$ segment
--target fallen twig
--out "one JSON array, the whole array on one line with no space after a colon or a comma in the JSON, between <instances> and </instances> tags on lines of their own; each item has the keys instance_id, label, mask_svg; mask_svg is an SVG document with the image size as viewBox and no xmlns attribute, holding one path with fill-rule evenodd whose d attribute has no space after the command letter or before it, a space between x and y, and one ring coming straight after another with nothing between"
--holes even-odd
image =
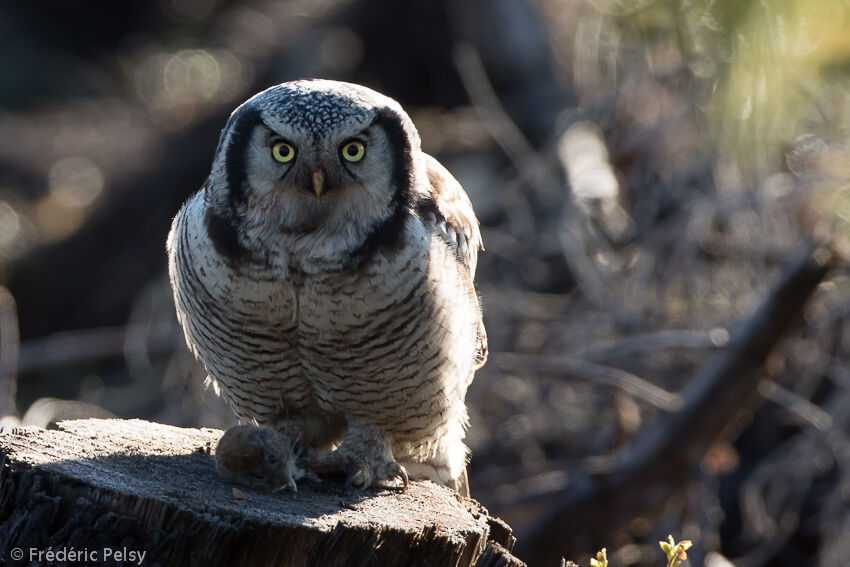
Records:
<instances>
[{"instance_id":1,"label":"fallen twig","mask_svg":"<svg viewBox=\"0 0 850 567\"><path fill-rule=\"evenodd\" d=\"M7 416L17 416L16 401L19 349L20 345L17 314L15 301L9 290L0 285L0 418Z\"/></svg>"},{"instance_id":2,"label":"fallen twig","mask_svg":"<svg viewBox=\"0 0 850 567\"><path fill-rule=\"evenodd\" d=\"M642 432L627 446L615 454L616 464L611 474L593 478L589 476L576 478L564 491L536 496L529 500L544 510L526 533L520 535L518 553L533 565L556 564L562 555L571 556L600 546L598 539L634 517L661 503L675 490L679 488L710 445L732 419L753 397L761 375L758 370L800 312L805 302L830 270L834 261L831 251L818 243L808 243L788 261L779 281L751 316L733 327L728 347L709 359L682 391L682 406Z\"/></svg>"}]
</instances>

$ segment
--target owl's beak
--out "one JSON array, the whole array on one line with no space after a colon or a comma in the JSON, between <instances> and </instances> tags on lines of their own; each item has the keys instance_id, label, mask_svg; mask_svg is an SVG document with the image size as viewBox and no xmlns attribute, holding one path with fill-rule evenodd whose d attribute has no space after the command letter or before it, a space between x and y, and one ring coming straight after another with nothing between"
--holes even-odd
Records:
<instances>
[{"instance_id":1,"label":"owl's beak","mask_svg":"<svg viewBox=\"0 0 850 567\"><path fill-rule=\"evenodd\" d=\"M325 174L324 170L319 167L312 170L311 175L312 184L315 195L317 201L321 201L321 196L324 191L325 178Z\"/></svg>"}]
</instances>

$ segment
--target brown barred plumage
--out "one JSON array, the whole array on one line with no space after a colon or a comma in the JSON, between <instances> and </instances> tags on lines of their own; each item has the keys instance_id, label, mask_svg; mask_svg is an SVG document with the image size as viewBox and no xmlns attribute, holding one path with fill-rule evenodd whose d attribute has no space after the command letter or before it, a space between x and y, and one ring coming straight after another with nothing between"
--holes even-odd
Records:
<instances>
[{"instance_id":1,"label":"brown barred plumage","mask_svg":"<svg viewBox=\"0 0 850 567\"><path fill-rule=\"evenodd\" d=\"M189 200L175 218L168 243L170 272L177 310L189 346L205 366L211 381L241 420L301 435L303 443L317 450L310 466L318 472L341 469L359 486L412 474L465 490L467 412L463 398L475 371L486 359L486 336L473 280L481 237L471 204L457 181L433 158L421 152L415 126L396 102L364 87L328 81L302 81L280 85L255 96L235 111L223 132L209 178L203 189ZM268 148L279 139L291 145L297 153L291 163L277 163ZM344 160L340 148L353 139L367 148L361 161Z\"/></svg>"}]
</instances>

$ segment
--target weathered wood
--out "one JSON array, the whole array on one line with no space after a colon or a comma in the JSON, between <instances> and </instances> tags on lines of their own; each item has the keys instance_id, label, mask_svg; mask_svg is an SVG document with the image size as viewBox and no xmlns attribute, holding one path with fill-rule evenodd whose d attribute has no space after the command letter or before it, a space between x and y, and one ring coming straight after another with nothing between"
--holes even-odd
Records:
<instances>
[{"instance_id":1,"label":"weathered wood","mask_svg":"<svg viewBox=\"0 0 850 567\"><path fill-rule=\"evenodd\" d=\"M212 454L222 431L207 429L185 429L142 421L88 419L61 422L59 430L23 428L0 432L0 554L19 547L26 553L20 564L29 564L29 549L80 550L124 549L146 552L144 565L281 565L335 565L522 566L509 552L513 542L510 528L473 500L460 497L456 492L429 482L412 482L406 494L389 490L341 491L341 485L330 481L319 485L303 482L299 493L265 493L244 488L245 499L234 498L233 487L218 476Z\"/></svg>"}]
</instances>

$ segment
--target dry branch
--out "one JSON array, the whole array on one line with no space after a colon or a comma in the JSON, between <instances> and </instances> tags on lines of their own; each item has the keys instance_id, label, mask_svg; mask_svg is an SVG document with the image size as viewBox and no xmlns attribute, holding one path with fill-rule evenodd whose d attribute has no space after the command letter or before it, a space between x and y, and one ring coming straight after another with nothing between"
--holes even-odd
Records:
<instances>
[{"instance_id":1,"label":"dry branch","mask_svg":"<svg viewBox=\"0 0 850 567\"><path fill-rule=\"evenodd\" d=\"M217 475L211 452L222 432L209 429L184 429L136 420L93 420L63 421L58 431L33 428L14 429L0 434L0 545L3 554L14 548L61 549L127 548L146 552L145 565L277 565L345 565L522 566L508 551L513 541L510 528L475 502L429 482L413 482L408 493L383 490L344 493L331 481L316 487L304 484L296 499L291 493L270 494L244 489L245 499L235 499L232 487Z\"/></svg>"},{"instance_id":2,"label":"dry branch","mask_svg":"<svg viewBox=\"0 0 850 567\"><path fill-rule=\"evenodd\" d=\"M0 286L0 418L17 415L16 405L17 385L17 369L19 353L19 337L17 313L14 299L6 287Z\"/></svg>"},{"instance_id":3,"label":"dry branch","mask_svg":"<svg viewBox=\"0 0 850 567\"><path fill-rule=\"evenodd\" d=\"M831 268L834 258L829 250L815 243L808 243L788 261L778 282L751 316L731 329L729 345L706 362L683 391L681 409L667 415L637 436L631 444L613 456L615 464L611 473L604 476L577 478L559 494L545 494L535 498L535 504L545 506L546 513L540 515L530 532L521 537L519 552L533 565L555 565L563 553L589 552L600 544L592 539L604 534L611 534L619 525L655 507L680 486L700 460L709 446L741 410L748 407L755 395L761 375L760 368L793 321L800 315L804 304Z\"/></svg>"},{"instance_id":4,"label":"dry branch","mask_svg":"<svg viewBox=\"0 0 850 567\"><path fill-rule=\"evenodd\" d=\"M122 357L127 355L129 338L141 336L142 341L132 346L148 354L160 354L172 352L176 348L183 348L185 344L182 331L176 324L154 326L150 328L138 328L131 326L94 328L58 333L42 338L29 340L20 345L20 359L18 365L18 374L22 375L54 368L64 368L68 365Z\"/></svg>"}]
</instances>

